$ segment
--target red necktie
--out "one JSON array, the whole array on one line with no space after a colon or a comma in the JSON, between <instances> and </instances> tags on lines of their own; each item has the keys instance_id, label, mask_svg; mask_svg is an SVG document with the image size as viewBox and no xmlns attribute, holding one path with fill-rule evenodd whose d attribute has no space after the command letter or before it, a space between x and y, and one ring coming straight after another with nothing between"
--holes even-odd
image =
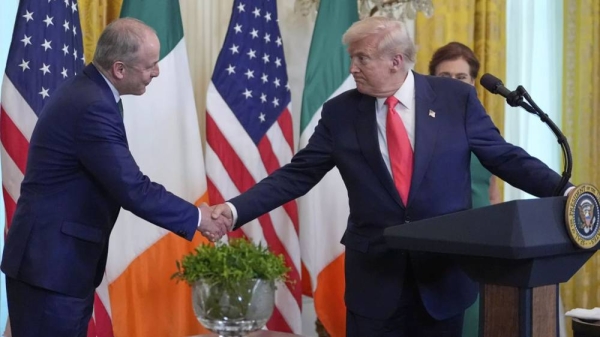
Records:
<instances>
[{"instance_id":1,"label":"red necktie","mask_svg":"<svg viewBox=\"0 0 600 337\"><path fill-rule=\"evenodd\" d=\"M407 204L413 169L413 151L411 147L407 132L403 122L399 115L395 110L395 106L400 101L392 95L386 99L385 103L388 107L387 111L386 128L386 133L389 157L392 174L395 185L405 206Z\"/></svg>"}]
</instances>

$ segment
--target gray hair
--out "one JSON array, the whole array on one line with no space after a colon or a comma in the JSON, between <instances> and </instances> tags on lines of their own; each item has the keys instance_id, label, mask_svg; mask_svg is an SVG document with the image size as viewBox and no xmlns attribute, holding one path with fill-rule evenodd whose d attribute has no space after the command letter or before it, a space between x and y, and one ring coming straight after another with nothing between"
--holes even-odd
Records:
<instances>
[{"instance_id":1,"label":"gray hair","mask_svg":"<svg viewBox=\"0 0 600 337\"><path fill-rule=\"evenodd\" d=\"M98 41L93 59L94 64L105 70L109 70L116 61L120 61L126 64L130 64L136 61L137 57L137 53L145 38L145 32L150 31L155 32L154 29L137 19L133 18L122 18L109 23L100 36Z\"/></svg>"},{"instance_id":2,"label":"gray hair","mask_svg":"<svg viewBox=\"0 0 600 337\"><path fill-rule=\"evenodd\" d=\"M345 33L342 38L343 45L350 45L364 38L381 35L377 48L380 53L400 54L403 55L406 71L414 65L416 57L416 48L403 22L385 17L378 16L374 17L369 17L354 23Z\"/></svg>"}]
</instances>

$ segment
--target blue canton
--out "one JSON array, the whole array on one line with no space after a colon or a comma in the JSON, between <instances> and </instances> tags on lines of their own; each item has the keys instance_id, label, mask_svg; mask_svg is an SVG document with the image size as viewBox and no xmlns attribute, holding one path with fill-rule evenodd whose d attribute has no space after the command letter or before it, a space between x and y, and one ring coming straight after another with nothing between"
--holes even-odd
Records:
<instances>
[{"instance_id":1,"label":"blue canton","mask_svg":"<svg viewBox=\"0 0 600 337\"><path fill-rule=\"evenodd\" d=\"M233 7L232 16L223 47L217 60L212 80L218 92L243 126L254 142L257 145L269 129L287 107L291 100L291 96L288 81L282 41L278 25L276 0L235 0ZM222 112L216 111L210 111L215 114Z\"/></svg>"}]
</instances>

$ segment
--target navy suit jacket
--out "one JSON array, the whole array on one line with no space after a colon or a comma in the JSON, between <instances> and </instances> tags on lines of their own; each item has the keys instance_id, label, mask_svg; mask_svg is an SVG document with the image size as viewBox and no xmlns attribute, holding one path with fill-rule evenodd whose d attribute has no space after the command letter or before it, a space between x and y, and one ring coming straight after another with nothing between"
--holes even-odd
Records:
<instances>
[{"instance_id":1,"label":"navy suit jacket","mask_svg":"<svg viewBox=\"0 0 600 337\"><path fill-rule=\"evenodd\" d=\"M86 297L100 284L105 268L110 234L121 207L146 220L191 240L198 224L199 212L194 205L166 191L164 187L153 182L140 171L129 150L123 121L113 94L105 80L93 65L88 65L82 72L59 87L41 112L31 137L26 170L13 220L6 239L1 268L6 275L39 287L77 297Z\"/></svg>"},{"instance_id":2,"label":"navy suit jacket","mask_svg":"<svg viewBox=\"0 0 600 337\"><path fill-rule=\"evenodd\" d=\"M346 305L352 311L363 316L381 319L391 316L396 310L402 293L405 270L410 262L425 307L434 318L443 319L460 313L476 300L477 286L450 260L443 257L390 250L385 242L381 232L387 227L464 210L471 208L470 171L470 156L472 151L490 172L526 192L541 197L551 196L561 177L538 160L530 156L522 149L506 142L501 136L479 101L473 87L453 79L425 76L415 73L416 121L413 176L407 206L403 205L379 149L375 111L376 99L354 90L347 91L324 104L321 118L307 146L293 157L291 163L281 168L243 194L230 201L237 209L239 226L276 207L305 194L334 166L338 168L348 192L350 213L342 242L346 247Z\"/></svg>"}]
</instances>

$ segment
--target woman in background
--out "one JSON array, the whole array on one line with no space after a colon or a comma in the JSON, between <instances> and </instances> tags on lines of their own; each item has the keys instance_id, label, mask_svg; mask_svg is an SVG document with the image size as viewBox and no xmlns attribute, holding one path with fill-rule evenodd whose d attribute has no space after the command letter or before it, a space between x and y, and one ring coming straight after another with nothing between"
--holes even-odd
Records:
<instances>
[{"instance_id":1,"label":"woman in background","mask_svg":"<svg viewBox=\"0 0 600 337\"><path fill-rule=\"evenodd\" d=\"M435 76L450 77L465 82L473 86L478 75L480 64L472 50L463 44L458 42L451 42L446 45L438 49L434 54L429 64L429 74ZM500 202L500 194L495 178L480 162L476 156L472 153L470 166L471 174L472 208L477 208ZM464 320L463 337L477 337L479 328L479 298L465 313Z\"/></svg>"}]
</instances>

